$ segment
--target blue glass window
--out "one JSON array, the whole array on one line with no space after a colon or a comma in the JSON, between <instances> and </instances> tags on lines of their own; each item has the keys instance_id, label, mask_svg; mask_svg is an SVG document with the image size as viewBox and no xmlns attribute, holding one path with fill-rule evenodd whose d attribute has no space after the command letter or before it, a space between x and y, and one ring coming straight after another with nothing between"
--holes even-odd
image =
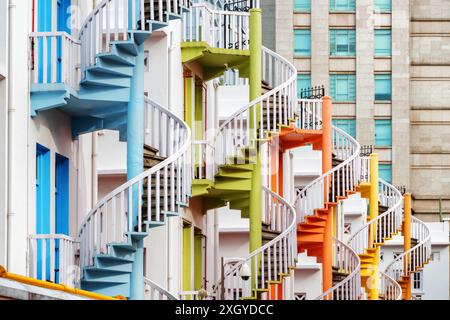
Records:
<instances>
[{"instance_id":1,"label":"blue glass window","mask_svg":"<svg viewBox=\"0 0 450 320\"><path fill-rule=\"evenodd\" d=\"M356 5L355 0L330 0L330 11L355 11L356 9Z\"/></svg>"},{"instance_id":2,"label":"blue glass window","mask_svg":"<svg viewBox=\"0 0 450 320\"><path fill-rule=\"evenodd\" d=\"M339 101L352 102L356 101L356 79L355 75L330 75L330 94L334 101Z\"/></svg>"},{"instance_id":3,"label":"blue glass window","mask_svg":"<svg viewBox=\"0 0 450 320\"><path fill-rule=\"evenodd\" d=\"M295 56L310 56L311 54L311 31L308 29L295 29L294 32L294 52Z\"/></svg>"},{"instance_id":4,"label":"blue glass window","mask_svg":"<svg viewBox=\"0 0 450 320\"><path fill-rule=\"evenodd\" d=\"M311 75L309 74L299 74L297 80L298 94L299 98L302 91L302 90L309 89L311 86Z\"/></svg>"},{"instance_id":5,"label":"blue glass window","mask_svg":"<svg viewBox=\"0 0 450 320\"><path fill-rule=\"evenodd\" d=\"M380 101L390 101L391 99L391 75L377 75L379 74L375 75L375 100Z\"/></svg>"},{"instance_id":6,"label":"blue glass window","mask_svg":"<svg viewBox=\"0 0 450 320\"><path fill-rule=\"evenodd\" d=\"M356 34L355 30L331 29L330 32L330 56L354 56L356 49Z\"/></svg>"},{"instance_id":7,"label":"blue glass window","mask_svg":"<svg viewBox=\"0 0 450 320\"><path fill-rule=\"evenodd\" d=\"M294 0L294 11L301 12L310 12L311 8L311 0Z\"/></svg>"},{"instance_id":8,"label":"blue glass window","mask_svg":"<svg viewBox=\"0 0 450 320\"><path fill-rule=\"evenodd\" d=\"M380 164L379 167L379 178L389 183L392 183L392 165L390 164Z\"/></svg>"},{"instance_id":9,"label":"blue glass window","mask_svg":"<svg viewBox=\"0 0 450 320\"><path fill-rule=\"evenodd\" d=\"M392 121L390 120L375 120L375 144L376 146L385 147L390 147L392 144Z\"/></svg>"},{"instance_id":10,"label":"blue glass window","mask_svg":"<svg viewBox=\"0 0 450 320\"><path fill-rule=\"evenodd\" d=\"M333 125L344 131L354 138L356 138L356 120L352 119L333 119Z\"/></svg>"},{"instance_id":11,"label":"blue glass window","mask_svg":"<svg viewBox=\"0 0 450 320\"><path fill-rule=\"evenodd\" d=\"M392 0L374 0L374 5L376 13L377 12L391 12L392 2Z\"/></svg>"},{"instance_id":12,"label":"blue glass window","mask_svg":"<svg viewBox=\"0 0 450 320\"><path fill-rule=\"evenodd\" d=\"M383 29L378 29L380 30L375 30L374 39L375 37L375 56L391 56L391 30Z\"/></svg>"}]
</instances>

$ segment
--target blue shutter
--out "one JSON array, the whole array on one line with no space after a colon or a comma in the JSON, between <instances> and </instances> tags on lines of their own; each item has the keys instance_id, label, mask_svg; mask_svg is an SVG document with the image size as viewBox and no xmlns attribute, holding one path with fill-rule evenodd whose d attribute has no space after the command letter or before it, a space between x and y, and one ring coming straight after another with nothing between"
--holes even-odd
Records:
<instances>
[{"instance_id":1,"label":"blue shutter","mask_svg":"<svg viewBox=\"0 0 450 320\"><path fill-rule=\"evenodd\" d=\"M392 165L390 164L380 164L379 167L379 178L389 183L392 183Z\"/></svg>"},{"instance_id":2,"label":"blue shutter","mask_svg":"<svg viewBox=\"0 0 450 320\"><path fill-rule=\"evenodd\" d=\"M294 10L298 12L310 12L311 4L311 0L295 0L294 3Z\"/></svg>"},{"instance_id":3,"label":"blue shutter","mask_svg":"<svg viewBox=\"0 0 450 320\"><path fill-rule=\"evenodd\" d=\"M336 87L337 75L330 75L330 95L334 101L337 101L336 96Z\"/></svg>"},{"instance_id":4,"label":"blue shutter","mask_svg":"<svg viewBox=\"0 0 450 320\"><path fill-rule=\"evenodd\" d=\"M300 97L301 92L305 89L309 89L311 86L311 78L310 74L299 74L297 78L298 96Z\"/></svg>"},{"instance_id":5,"label":"blue shutter","mask_svg":"<svg viewBox=\"0 0 450 320\"><path fill-rule=\"evenodd\" d=\"M356 101L356 76L354 75L349 75L348 78L348 101L352 101L352 102Z\"/></svg>"},{"instance_id":6,"label":"blue shutter","mask_svg":"<svg viewBox=\"0 0 450 320\"><path fill-rule=\"evenodd\" d=\"M355 11L356 9L356 5L355 0L330 0L330 10L333 11Z\"/></svg>"},{"instance_id":7,"label":"blue shutter","mask_svg":"<svg viewBox=\"0 0 450 320\"><path fill-rule=\"evenodd\" d=\"M348 30L349 44L349 54L350 56L354 56L356 53L356 31L354 30Z\"/></svg>"},{"instance_id":8,"label":"blue shutter","mask_svg":"<svg viewBox=\"0 0 450 320\"><path fill-rule=\"evenodd\" d=\"M306 29L298 29L294 30L294 54L297 56L310 56L311 52L311 31Z\"/></svg>"},{"instance_id":9,"label":"blue shutter","mask_svg":"<svg viewBox=\"0 0 450 320\"><path fill-rule=\"evenodd\" d=\"M336 31L338 30L332 30L334 29L330 30L330 54L331 56L336 55Z\"/></svg>"},{"instance_id":10,"label":"blue shutter","mask_svg":"<svg viewBox=\"0 0 450 320\"><path fill-rule=\"evenodd\" d=\"M388 147L392 146L392 121L390 120L375 120L375 145L377 146Z\"/></svg>"},{"instance_id":11,"label":"blue shutter","mask_svg":"<svg viewBox=\"0 0 450 320\"><path fill-rule=\"evenodd\" d=\"M375 30L375 55L378 56L390 56L391 54L391 30L382 29L380 30Z\"/></svg>"},{"instance_id":12,"label":"blue shutter","mask_svg":"<svg viewBox=\"0 0 450 320\"><path fill-rule=\"evenodd\" d=\"M375 75L375 100L380 101L390 101L391 99L391 75Z\"/></svg>"},{"instance_id":13,"label":"blue shutter","mask_svg":"<svg viewBox=\"0 0 450 320\"><path fill-rule=\"evenodd\" d=\"M353 119L334 119L333 121L333 125L344 131L350 135L354 138L356 138L356 121Z\"/></svg>"},{"instance_id":14,"label":"blue shutter","mask_svg":"<svg viewBox=\"0 0 450 320\"><path fill-rule=\"evenodd\" d=\"M391 12L392 5L392 1L390 0L374 0L374 3L375 11L380 12Z\"/></svg>"}]
</instances>

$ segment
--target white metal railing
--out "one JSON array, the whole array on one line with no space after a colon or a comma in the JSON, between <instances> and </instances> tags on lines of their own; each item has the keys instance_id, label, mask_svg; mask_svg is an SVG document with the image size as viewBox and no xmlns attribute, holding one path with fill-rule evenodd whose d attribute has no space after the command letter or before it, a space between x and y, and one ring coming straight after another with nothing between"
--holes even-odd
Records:
<instances>
[{"instance_id":1,"label":"white metal railing","mask_svg":"<svg viewBox=\"0 0 450 320\"><path fill-rule=\"evenodd\" d=\"M298 99L299 106L297 116L297 128L307 130L322 130L322 99Z\"/></svg>"},{"instance_id":2,"label":"white metal railing","mask_svg":"<svg viewBox=\"0 0 450 320\"><path fill-rule=\"evenodd\" d=\"M400 285L391 277L384 273L380 271L379 274L379 291L380 295L382 295L384 300L402 300L402 289Z\"/></svg>"},{"instance_id":3,"label":"white metal railing","mask_svg":"<svg viewBox=\"0 0 450 320\"><path fill-rule=\"evenodd\" d=\"M360 178L361 182L370 182L370 157L361 157L361 167Z\"/></svg>"},{"instance_id":4,"label":"white metal railing","mask_svg":"<svg viewBox=\"0 0 450 320\"><path fill-rule=\"evenodd\" d=\"M192 177L195 179L206 179L213 180L216 172L215 163L215 156L214 145L206 141L193 141L192 144L192 158L193 162L192 169Z\"/></svg>"},{"instance_id":5,"label":"white metal railing","mask_svg":"<svg viewBox=\"0 0 450 320\"><path fill-rule=\"evenodd\" d=\"M307 186L298 194L295 202L295 206L297 213L297 218L298 222L304 222L308 216L314 215L316 209L324 208L325 202L337 202L338 197L343 197L347 196L347 191L353 191L359 182L360 163L359 154L360 145L355 139L342 130L333 126L332 129L332 143L333 153L339 159L344 161L331 170L315 180Z\"/></svg>"},{"instance_id":6,"label":"white metal railing","mask_svg":"<svg viewBox=\"0 0 450 320\"><path fill-rule=\"evenodd\" d=\"M265 222L270 224L270 228L281 233L274 239L253 252L247 257L234 264L225 271L223 278L220 284L216 286L217 293L222 300L238 300L245 297L253 296L252 289L268 289L267 281L279 281L282 274L288 274L291 267L295 265L297 228L294 208L282 198L268 189L264 188L265 201L266 207L264 211L266 211ZM242 267L251 269L251 276L247 279L241 278L240 273Z\"/></svg>"},{"instance_id":7,"label":"white metal railing","mask_svg":"<svg viewBox=\"0 0 450 320\"><path fill-rule=\"evenodd\" d=\"M95 254L107 253L107 244L113 242L126 242L126 232L143 231L143 223L148 222L163 223L166 212L177 212L179 204L187 203L191 190L190 149L191 144L189 128L185 122L177 116L158 104L146 98L145 103L147 114L145 127L152 130L152 138L151 145L159 150L159 155L167 159L124 184L99 201L96 205L88 214L81 225L79 233L81 267L92 265Z\"/></svg>"},{"instance_id":8,"label":"white metal railing","mask_svg":"<svg viewBox=\"0 0 450 320\"><path fill-rule=\"evenodd\" d=\"M355 232L349 239L348 244L359 254L364 254L366 249L372 248L377 244L381 244L398 232L402 226L403 212L402 210L403 198L400 192L392 185L380 179L378 180L381 187L379 193L379 198L381 205L387 207L387 211L367 223Z\"/></svg>"},{"instance_id":9,"label":"white metal railing","mask_svg":"<svg viewBox=\"0 0 450 320\"><path fill-rule=\"evenodd\" d=\"M168 14L175 14L180 15L182 12L182 7L190 7L190 0L155 0L147 1L125 0L103 0L98 4L85 21L80 31L79 38L82 44L81 57L81 69L83 75L86 68L95 64L97 54L110 52L110 45L112 41L124 41L129 40L129 32L134 31L143 31L152 32L152 21L164 22L168 22Z\"/></svg>"},{"instance_id":10,"label":"white metal railing","mask_svg":"<svg viewBox=\"0 0 450 320\"><path fill-rule=\"evenodd\" d=\"M252 8L260 8L260 0L226 0L223 6L223 10L228 11L243 11L247 12L248 11Z\"/></svg>"},{"instance_id":11,"label":"white metal railing","mask_svg":"<svg viewBox=\"0 0 450 320\"><path fill-rule=\"evenodd\" d=\"M222 124L216 137L216 160L218 164L226 164L230 156L238 155L239 150L243 147L250 146L253 141L258 138L266 138L270 131L278 131L278 125L289 125L298 107L297 98L297 73L295 67L288 61L276 53L264 47L262 48L262 62L263 70L262 77L269 91L251 102L236 112Z\"/></svg>"},{"instance_id":12,"label":"white metal railing","mask_svg":"<svg viewBox=\"0 0 450 320\"><path fill-rule=\"evenodd\" d=\"M78 243L72 238L68 236L59 234L44 234L40 235L29 235L29 245L28 272L30 277L33 278L74 287L77 281L74 276L75 269L77 266L76 256L78 248L77 247Z\"/></svg>"},{"instance_id":13,"label":"white metal railing","mask_svg":"<svg viewBox=\"0 0 450 320\"><path fill-rule=\"evenodd\" d=\"M360 267L361 263L359 257L354 250L340 240L333 238L333 267L339 272L347 276L340 282L317 298L316 300L361 300L361 282Z\"/></svg>"},{"instance_id":14,"label":"white metal railing","mask_svg":"<svg viewBox=\"0 0 450 320\"><path fill-rule=\"evenodd\" d=\"M144 278L144 282L145 286L144 291L144 300L179 300L176 296L172 294L168 291L148 278Z\"/></svg>"},{"instance_id":15,"label":"white metal railing","mask_svg":"<svg viewBox=\"0 0 450 320\"><path fill-rule=\"evenodd\" d=\"M208 43L211 47L228 49L249 50L249 20L250 16L249 12L213 10L205 3L192 4L192 9L188 12L184 13L183 20L183 40L187 42L193 42L200 41Z\"/></svg>"},{"instance_id":16,"label":"white metal railing","mask_svg":"<svg viewBox=\"0 0 450 320\"><path fill-rule=\"evenodd\" d=\"M36 32L29 35L30 42L31 76L31 82L34 84L46 84L63 83L73 88L77 88L79 83L80 76L79 71L79 59L80 43L65 32Z\"/></svg>"},{"instance_id":17,"label":"white metal railing","mask_svg":"<svg viewBox=\"0 0 450 320\"><path fill-rule=\"evenodd\" d=\"M417 272L419 268L422 268L428 262L431 257L432 252L431 249L431 232L426 224L420 220L414 217L411 217L411 238L416 239L419 243L409 250L403 253L393 260L386 268L384 272L396 281L401 280L401 276L408 277L413 273Z\"/></svg>"},{"instance_id":18,"label":"white metal railing","mask_svg":"<svg viewBox=\"0 0 450 320\"><path fill-rule=\"evenodd\" d=\"M224 74L219 80L220 85L227 86L242 86L249 85L249 81L248 78L244 78L240 77L240 75L239 70L231 69L227 70Z\"/></svg>"}]
</instances>

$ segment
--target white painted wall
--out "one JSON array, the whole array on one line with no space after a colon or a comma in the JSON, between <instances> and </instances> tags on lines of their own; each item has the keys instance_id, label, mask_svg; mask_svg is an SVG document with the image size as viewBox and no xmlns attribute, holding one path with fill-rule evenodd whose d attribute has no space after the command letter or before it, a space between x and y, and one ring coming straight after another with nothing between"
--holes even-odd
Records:
<instances>
[{"instance_id":1,"label":"white painted wall","mask_svg":"<svg viewBox=\"0 0 450 320\"><path fill-rule=\"evenodd\" d=\"M7 160L8 156L7 147L7 112L8 108L7 103L8 102L7 97L7 78L8 60L8 14L8 1L2 1L0 4L0 265L6 265L6 253L7 237L6 239L7 225Z\"/></svg>"},{"instance_id":2,"label":"white painted wall","mask_svg":"<svg viewBox=\"0 0 450 320\"><path fill-rule=\"evenodd\" d=\"M235 112L247 105L249 101L249 86L220 86L218 89L218 116L219 120L224 120L231 116Z\"/></svg>"},{"instance_id":3,"label":"white painted wall","mask_svg":"<svg viewBox=\"0 0 450 320\"><path fill-rule=\"evenodd\" d=\"M431 230L432 234L432 253L438 253L439 259L432 260L423 270L423 291L417 291L413 290L413 294L421 294L423 300L449 300L449 227L447 222L436 223L427 223ZM384 270L389 264L393 260L395 252L403 252L403 236L396 236L393 240L389 241L380 249L384 256L380 269Z\"/></svg>"}]
</instances>

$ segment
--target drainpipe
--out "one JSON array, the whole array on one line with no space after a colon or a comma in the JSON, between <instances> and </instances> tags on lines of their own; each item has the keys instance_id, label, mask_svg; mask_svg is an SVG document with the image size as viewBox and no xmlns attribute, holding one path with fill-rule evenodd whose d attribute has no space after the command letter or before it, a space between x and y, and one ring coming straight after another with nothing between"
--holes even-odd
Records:
<instances>
[{"instance_id":1,"label":"drainpipe","mask_svg":"<svg viewBox=\"0 0 450 320\"><path fill-rule=\"evenodd\" d=\"M92 199L92 203L91 207L93 207L97 204L98 200L98 178L97 174L98 168L97 170L98 148L98 136L97 132L93 132L92 135L92 166L91 171L92 179L91 184L92 182L92 191L91 189L92 194L91 199Z\"/></svg>"},{"instance_id":2,"label":"drainpipe","mask_svg":"<svg viewBox=\"0 0 450 320\"><path fill-rule=\"evenodd\" d=\"M13 182L14 154L14 116L16 111L15 106L15 100L13 83L14 73L12 69L12 63L11 63L15 56L15 48L12 44L14 40L13 33L13 22L15 18L15 11L16 7L15 0L9 0L8 8L9 20L9 30L8 41L9 45L8 56L8 121L7 125L8 127L8 173L7 181L8 179L7 188L8 197L7 204L7 268L12 270L12 240L13 242L12 231L13 219L15 215L13 203Z\"/></svg>"}]
</instances>

